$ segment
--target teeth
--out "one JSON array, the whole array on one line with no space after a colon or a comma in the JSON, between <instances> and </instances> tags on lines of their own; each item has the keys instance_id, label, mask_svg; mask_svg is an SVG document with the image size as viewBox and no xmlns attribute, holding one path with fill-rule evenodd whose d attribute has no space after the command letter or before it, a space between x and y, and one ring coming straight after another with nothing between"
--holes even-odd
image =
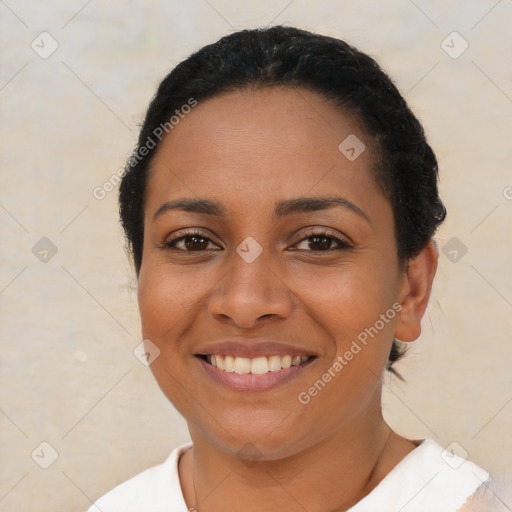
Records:
<instances>
[{"instance_id":1,"label":"teeth","mask_svg":"<svg viewBox=\"0 0 512 512\"><path fill-rule=\"evenodd\" d=\"M233 372L239 374L246 374L250 373L258 375L290 368L292 366L297 366L309 360L309 356L289 356L291 355L281 356L275 355L267 357L263 356L254 358L237 357L231 356L209 355L206 360L213 366L221 370L228 372Z\"/></svg>"},{"instance_id":2,"label":"teeth","mask_svg":"<svg viewBox=\"0 0 512 512\"><path fill-rule=\"evenodd\" d=\"M252 359L251 366L251 373L256 374L263 374L268 372L269 371L267 359L266 357L260 357Z\"/></svg>"},{"instance_id":3,"label":"teeth","mask_svg":"<svg viewBox=\"0 0 512 512\"><path fill-rule=\"evenodd\" d=\"M240 374L245 374L250 373L251 369L251 360L248 358L236 357L234 361L234 372ZM230 356L226 356L226 358L228 357Z\"/></svg>"},{"instance_id":4,"label":"teeth","mask_svg":"<svg viewBox=\"0 0 512 512\"><path fill-rule=\"evenodd\" d=\"M235 359L231 356L226 356L224 359L224 371L229 372L233 372L235 367Z\"/></svg>"},{"instance_id":5,"label":"teeth","mask_svg":"<svg viewBox=\"0 0 512 512\"><path fill-rule=\"evenodd\" d=\"M288 355L286 356L284 356L281 360L281 366L284 370L285 369L289 368L292 364L292 357Z\"/></svg>"},{"instance_id":6,"label":"teeth","mask_svg":"<svg viewBox=\"0 0 512 512\"><path fill-rule=\"evenodd\" d=\"M277 371L281 369L281 358L278 356L272 356L268 358L268 370L271 371Z\"/></svg>"}]
</instances>

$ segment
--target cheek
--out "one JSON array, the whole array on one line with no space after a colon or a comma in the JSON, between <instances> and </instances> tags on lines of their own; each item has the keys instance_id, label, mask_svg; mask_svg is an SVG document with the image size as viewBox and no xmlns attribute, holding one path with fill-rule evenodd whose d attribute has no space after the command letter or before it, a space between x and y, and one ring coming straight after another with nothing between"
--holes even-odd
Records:
<instances>
[{"instance_id":1,"label":"cheek","mask_svg":"<svg viewBox=\"0 0 512 512\"><path fill-rule=\"evenodd\" d=\"M307 287L303 285L301 294L305 304L309 306L311 315L315 318L318 324L328 330L341 349L362 331L369 327L374 325L377 320L391 308L396 296L397 282L397 276L390 269L390 264L373 259L364 264L351 265L333 272L317 272L310 282L315 284ZM394 322L388 321L381 330L387 334Z\"/></svg>"},{"instance_id":2,"label":"cheek","mask_svg":"<svg viewBox=\"0 0 512 512\"><path fill-rule=\"evenodd\" d=\"M138 301L142 326L142 333L145 338L154 339L156 344L161 342L165 333L172 334L172 330L186 320L187 316L192 313L201 293L202 280L196 279L191 281L190 276L176 271L171 272L165 264L153 264L149 263L141 269L138 285Z\"/></svg>"},{"instance_id":3,"label":"cheek","mask_svg":"<svg viewBox=\"0 0 512 512\"><path fill-rule=\"evenodd\" d=\"M171 271L168 265L156 263L150 263L149 258L145 267L141 268L137 292L143 338L151 340L158 348L160 352L158 357L152 363L150 368L160 388L164 394L184 416L190 415L188 402L193 391L194 382L189 382L186 386L188 392L183 393L183 383L187 381L187 360L191 355L185 353L183 344L179 343L179 337L199 306L201 291L200 286L204 281L197 279L191 279L189 275L184 275L179 270Z\"/></svg>"},{"instance_id":4,"label":"cheek","mask_svg":"<svg viewBox=\"0 0 512 512\"><path fill-rule=\"evenodd\" d=\"M304 293L303 297L308 297L307 303L310 307L309 314L321 329L327 332L332 345L328 357L317 370L316 379L312 379L310 388L303 391L313 398L308 406L311 418L324 414L325 408L334 412L327 418L324 426L325 430L334 429L366 406L375 398L379 385L379 379L386 364L391 346L396 312L393 306L396 295L396 274L391 271L393 262L374 260L365 265L358 265L340 270L336 277L332 273L315 280L315 287ZM315 383L321 380L329 384L317 386Z\"/></svg>"}]
</instances>

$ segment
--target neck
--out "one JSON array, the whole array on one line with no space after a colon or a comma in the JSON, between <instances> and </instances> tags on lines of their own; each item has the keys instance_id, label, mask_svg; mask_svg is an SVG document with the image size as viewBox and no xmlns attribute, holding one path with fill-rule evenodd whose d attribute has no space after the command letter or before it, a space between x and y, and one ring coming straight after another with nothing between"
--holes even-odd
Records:
<instances>
[{"instance_id":1,"label":"neck","mask_svg":"<svg viewBox=\"0 0 512 512\"><path fill-rule=\"evenodd\" d=\"M194 448L183 456L179 470L185 499L188 505L200 512L212 512L241 509L248 512L264 510L268 512L313 510L329 512L346 510L359 501L374 488L401 459L415 447L412 443L394 434L384 421L379 407L377 416L356 419L328 437L305 449L279 460L257 460L252 463L240 460L235 453L230 453L214 445L198 430L189 425Z\"/></svg>"}]
</instances>

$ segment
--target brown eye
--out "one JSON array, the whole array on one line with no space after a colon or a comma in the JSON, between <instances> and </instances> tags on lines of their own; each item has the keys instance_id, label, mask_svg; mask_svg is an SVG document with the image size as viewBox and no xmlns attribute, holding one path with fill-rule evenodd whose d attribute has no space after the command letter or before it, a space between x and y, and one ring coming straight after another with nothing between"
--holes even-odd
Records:
<instances>
[{"instance_id":1,"label":"brown eye","mask_svg":"<svg viewBox=\"0 0 512 512\"><path fill-rule=\"evenodd\" d=\"M309 243L309 248L315 250L327 250L331 249L331 246L334 241L333 237L321 236L315 236L313 237L309 237L310 242Z\"/></svg>"},{"instance_id":2,"label":"brown eye","mask_svg":"<svg viewBox=\"0 0 512 512\"><path fill-rule=\"evenodd\" d=\"M190 233L165 243L166 248L174 249L185 252L201 252L210 250L214 250L209 244L215 245L211 240L211 239L205 236L201 233Z\"/></svg>"},{"instance_id":3,"label":"brown eye","mask_svg":"<svg viewBox=\"0 0 512 512\"><path fill-rule=\"evenodd\" d=\"M208 241L206 238L197 236L188 236L183 238L185 247L189 250L202 250L206 249L208 245Z\"/></svg>"},{"instance_id":4,"label":"brown eye","mask_svg":"<svg viewBox=\"0 0 512 512\"><path fill-rule=\"evenodd\" d=\"M308 237L304 238L297 244L296 248L300 250L306 250L310 252L326 252L345 249L352 248L350 244L344 241L330 233L324 232L313 232L315 233L310 233ZM299 246L303 244L302 248Z\"/></svg>"}]
</instances>

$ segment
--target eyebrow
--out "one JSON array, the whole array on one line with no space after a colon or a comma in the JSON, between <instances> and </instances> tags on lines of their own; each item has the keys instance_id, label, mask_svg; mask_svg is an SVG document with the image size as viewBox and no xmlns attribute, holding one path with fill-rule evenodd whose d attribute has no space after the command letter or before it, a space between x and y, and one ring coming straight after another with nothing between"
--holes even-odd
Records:
<instances>
[{"instance_id":1,"label":"eyebrow","mask_svg":"<svg viewBox=\"0 0 512 512\"><path fill-rule=\"evenodd\" d=\"M367 214L356 205L350 201L342 197L309 197L305 196L296 198L279 201L274 208L273 217L279 219L296 214L325 210L337 206L345 208L351 211L364 219L371 224L370 219ZM214 200L203 198L192 199L182 198L163 203L157 210L153 216L153 222L160 216L169 211L176 210L180 210L188 212L209 215L224 218L227 216L226 211L222 204Z\"/></svg>"}]
</instances>

